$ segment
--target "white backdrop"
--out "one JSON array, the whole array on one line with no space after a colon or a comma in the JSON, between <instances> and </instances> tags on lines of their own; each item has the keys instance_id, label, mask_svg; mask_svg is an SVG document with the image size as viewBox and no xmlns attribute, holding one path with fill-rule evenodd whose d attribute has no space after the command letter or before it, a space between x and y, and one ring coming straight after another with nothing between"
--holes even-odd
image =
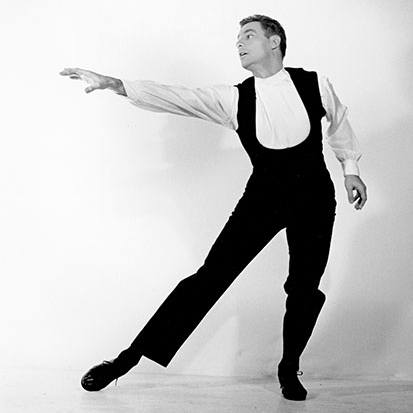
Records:
<instances>
[{"instance_id":1,"label":"white backdrop","mask_svg":"<svg viewBox=\"0 0 413 413\"><path fill-rule=\"evenodd\" d=\"M126 79L150 79L195 87L219 83L236 84L250 74L240 67L235 47L239 19L256 12L278 18L286 29L288 42L286 65L316 70L330 77L341 100L350 108L350 120L360 140L364 155L360 165L370 196L364 211L356 213L347 203L339 164L326 147L326 156L335 182L339 205L330 262L321 286L329 298L303 360L302 369L325 377L364 376L413 378L412 223L412 84L413 42L411 31L413 4L410 0L325 0L259 1L252 7L250 1L171 1L98 0L46 1L0 0L1 75L0 170L0 289L1 364L86 369L102 360L113 357L130 342L177 282L197 270L242 192L251 167L233 132L202 121L141 111L110 92L83 93L84 85L57 75L64 67L79 66ZM283 232L274 240L231 287L172 362L166 372L222 375L273 374L281 352L281 327L285 296L281 288L287 273L288 255ZM144 359L139 371L164 371L161 367Z\"/></svg>"}]
</instances>

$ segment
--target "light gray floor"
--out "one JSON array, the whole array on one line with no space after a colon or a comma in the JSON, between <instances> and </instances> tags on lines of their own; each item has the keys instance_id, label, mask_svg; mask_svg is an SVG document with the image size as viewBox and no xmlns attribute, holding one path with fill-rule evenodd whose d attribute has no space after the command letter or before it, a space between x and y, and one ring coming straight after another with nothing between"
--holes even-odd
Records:
<instances>
[{"instance_id":1,"label":"light gray floor","mask_svg":"<svg viewBox=\"0 0 413 413\"><path fill-rule=\"evenodd\" d=\"M309 398L304 402L295 402L287 401L281 397L277 381L273 378L261 379L210 377L202 376L191 376L153 375L132 373L120 379L117 387L113 384L101 392L87 393L79 386L79 379L82 373L78 371L11 369L0 369L0 413L27 413L36 412L49 413L92 413L96 412L115 413L150 412L175 413L234 412L232 413L257 412L286 413L304 412L349 413L353 412L396 413L413 413L413 382L390 381L302 380L309 392Z\"/></svg>"}]
</instances>

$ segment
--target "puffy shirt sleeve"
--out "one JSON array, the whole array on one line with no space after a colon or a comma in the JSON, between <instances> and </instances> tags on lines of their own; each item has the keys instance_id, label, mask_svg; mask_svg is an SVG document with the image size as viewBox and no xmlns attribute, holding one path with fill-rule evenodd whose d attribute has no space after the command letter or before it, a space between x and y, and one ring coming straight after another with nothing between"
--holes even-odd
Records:
<instances>
[{"instance_id":1,"label":"puffy shirt sleeve","mask_svg":"<svg viewBox=\"0 0 413 413\"><path fill-rule=\"evenodd\" d=\"M136 106L142 109L153 111L197 118L212 122L226 127L235 130L237 126L236 117L238 95L236 87L228 85L218 85L209 87L193 89L179 86L166 85L151 81L143 80L132 81L122 80L129 101Z\"/></svg>"},{"instance_id":2,"label":"puffy shirt sleeve","mask_svg":"<svg viewBox=\"0 0 413 413\"><path fill-rule=\"evenodd\" d=\"M328 126L325 132L325 139L335 154L336 157L341 163L344 175L359 175L359 169L358 164L361 154L358 141L348 119L348 108L342 104L337 96L329 79L323 76L319 76L319 86L323 105L326 111L326 118Z\"/></svg>"}]
</instances>

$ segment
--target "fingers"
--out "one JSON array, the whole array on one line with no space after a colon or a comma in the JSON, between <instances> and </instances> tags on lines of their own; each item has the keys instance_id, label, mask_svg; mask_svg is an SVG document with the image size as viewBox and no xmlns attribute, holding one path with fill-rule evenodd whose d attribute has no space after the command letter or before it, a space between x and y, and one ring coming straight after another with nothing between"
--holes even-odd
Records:
<instances>
[{"instance_id":1,"label":"fingers","mask_svg":"<svg viewBox=\"0 0 413 413\"><path fill-rule=\"evenodd\" d=\"M96 81L95 77L96 77L94 73L89 71L77 68L65 68L64 70L59 73L63 76L67 76L71 79L76 80L80 80L84 81L90 85L85 89L85 93L89 93L99 88L99 84Z\"/></svg>"},{"instance_id":2,"label":"fingers","mask_svg":"<svg viewBox=\"0 0 413 413\"><path fill-rule=\"evenodd\" d=\"M356 204L355 207L357 210L361 210L364 206L367 200L367 195L366 188L364 187L362 187L358 189L358 199Z\"/></svg>"},{"instance_id":3,"label":"fingers","mask_svg":"<svg viewBox=\"0 0 413 413\"><path fill-rule=\"evenodd\" d=\"M83 77L84 71L80 69L74 68L66 68L58 74L65 76L69 76L70 79L77 80L85 80Z\"/></svg>"},{"instance_id":4,"label":"fingers","mask_svg":"<svg viewBox=\"0 0 413 413\"><path fill-rule=\"evenodd\" d=\"M76 68L65 68L64 70L60 72L60 75L65 76L70 76L70 78L78 78L80 79L81 72L83 72L83 70Z\"/></svg>"},{"instance_id":5,"label":"fingers","mask_svg":"<svg viewBox=\"0 0 413 413\"><path fill-rule=\"evenodd\" d=\"M70 79L88 81L90 77L90 72L87 71L82 69L74 68L66 68L58 74L65 76L69 76Z\"/></svg>"},{"instance_id":6,"label":"fingers","mask_svg":"<svg viewBox=\"0 0 413 413\"><path fill-rule=\"evenodd\" d=\"M347 175L345 178L345 189L346 187L349 203L351 204L355 203L354 207L357 210L361 210L364 206L367 200L367 190L366 186L359 176L355 175Z\"/></svg>"},{"instance_id":7,"label":"fingers","mask_svg":"<svg viewBox=\"0 0 413 413\"><path fill-rule=\"evenodd\" d=\"M347 187L346 190L347 190L348 198L349 203L352 204L355 202L356 198L356 194L354 192L354 188L352 187Z\"/></svg>"},{"instance_id":8,"label":"fingers","mask_svg":"<svg viewBox=\"0 0 413 413\"><path fill-rule=\"evenodd\" d=\"M349 202L352 204L354 204L354 208L358 210L359 209L360 209L359 207L361 199L361 197L360 193L356 190L353 191L353 193L352 198L349 197Z\"/></svg>"},{"instance_id":9,"label":"fingers","mask_svg":"<svg viewBox=\"0 0 413 413\"><path fill-rule=\"evenodd\" d=\"M367 195L365 187L361 186L356 186L356 184L353 188L349 188L347 189L348 195L348 199L351 204L355 203L354 207L355 207L356 210L361 210L364 206L367 200Z\"/></svg>"}]
</instances>

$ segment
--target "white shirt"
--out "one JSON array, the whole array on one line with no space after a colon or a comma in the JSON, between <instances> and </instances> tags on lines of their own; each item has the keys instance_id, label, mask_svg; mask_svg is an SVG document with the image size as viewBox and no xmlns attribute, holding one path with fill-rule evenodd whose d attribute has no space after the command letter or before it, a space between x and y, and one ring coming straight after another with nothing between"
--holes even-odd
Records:
<instances>
[{"instance_id":1,"label":"white shirt","mask_svg":"<svg viewBox=\"0 0 413 413\"><path fill-rule=\"evenodd\" d=\"M238 129L237 114L239 94L237 87L230 85L218 85L210 87L192 89L180 86L164 85L156 82L140 80L136 81L122 80L127 96L131 103L143 109L158 112L163 112L202 119L222 125L233 130ZM280 149L294 146L305 140L310 130L310 122L303 103L287 71L283 69L269 78L255 78L256 100L256 129L258 141L268 148ZM344 175L354 174L359 176L359 171L357 163L361 156L357 139L347 118L348 110L346 106L342 105L335 93L333 87L327 78L323 76L318 76L319 89L328 124L324 136L342 166Z\"/></svg>"}]
</instances>

